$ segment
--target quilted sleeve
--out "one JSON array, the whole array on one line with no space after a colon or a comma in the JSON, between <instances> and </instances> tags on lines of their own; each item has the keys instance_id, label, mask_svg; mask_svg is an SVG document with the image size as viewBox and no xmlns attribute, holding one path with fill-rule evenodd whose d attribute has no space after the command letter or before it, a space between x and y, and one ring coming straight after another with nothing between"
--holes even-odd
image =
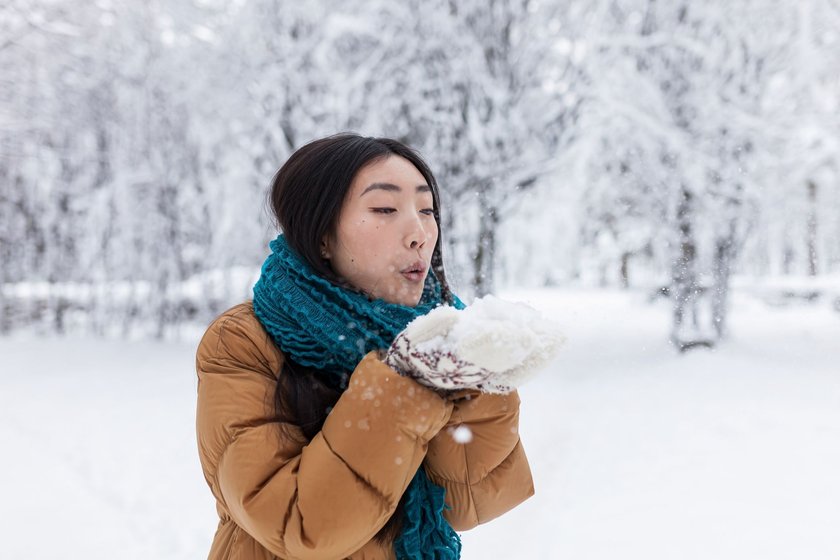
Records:
<instances>
[{"instance_id":1,"label":"quilted sleeve","mask_svg":"<svg viewBox=\"0 0 840 560\"><path fill-rule=\"evenodd\" d=\"M457 531L467 530L497 517L513 508L534 494L534 487L529 465L518 431L520 399L517 391L506 395L486 394L468 390L465 397L457 399L451 416L447 424L430 442L425 462L426 469L431 479L446 489L446 503L452 508L443 514Z\"/></svg>"},{"instance_id":2,"label":"quilted sleeve","mask_svg":"<svg viewBox=\"0 0 840 560\"><path fill-rule=\"evenodd\" d=\"M274 421L272 407L276 379L260 349L264 342L236 316L219 319L208 331L199 347L197 358L198 379L197 434L202 467L213 492L234 521L272 553L288 559L344 558L367 543L388 520L426 454L428 443L449 418L454 405L410 379L402 377L376 359L373 352L364 357L350 377L349 385L329 414L321 431L308 443L293 435L300 430Z\"/></svg>"}]
</instances>

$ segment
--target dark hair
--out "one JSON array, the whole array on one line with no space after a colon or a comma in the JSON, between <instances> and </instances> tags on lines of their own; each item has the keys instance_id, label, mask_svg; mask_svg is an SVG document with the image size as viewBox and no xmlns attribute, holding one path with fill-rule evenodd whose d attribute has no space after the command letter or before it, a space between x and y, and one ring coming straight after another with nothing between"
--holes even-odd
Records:
<instances>
[{"instance_id":1,"label":"dark hair","mask_svg":"<svg viewBox=\"0 0 840 560\"><path fill-rule=\"evenodd\" d=\"M435 219L440 233L440 200L437 182L428 166L417 152L397 140L385 138L362 137L356 134L343 133L310 142L294 152L273 178L269 198L274 216L290 247L301 256L316 273L336 284L353 289L342 282L332 270L327 260L321 258L320 247L323 238L336 232L340 212L355 175L366 165L394 155L405 158L423 175L432 192ZM298 426L309 442L321 429L328 413L341 395L342 386L317 370L299 365L285 355L275 394L275 407L278 420ZM453 296L446 280L441 250L443 235L439 235L431 260L431 268L441 285L443 299L452 304ZM404 495L395 512L375 538L381 543L392 542L400 532L404 507Z\"/></svg>"}]
</instances>

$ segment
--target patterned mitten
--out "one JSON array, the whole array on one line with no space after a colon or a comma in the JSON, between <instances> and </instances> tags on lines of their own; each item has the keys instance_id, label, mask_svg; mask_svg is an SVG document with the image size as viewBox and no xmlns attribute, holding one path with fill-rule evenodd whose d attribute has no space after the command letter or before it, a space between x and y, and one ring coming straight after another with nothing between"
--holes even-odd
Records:
<instances>
[{"instance_id":1,"label":"patterned mitten","mask_svg":"<svg viewBox=\"0 0 840 560\"><path fill-rule=\"evenodd\" d=\"M384 361L398 371L429 387L448 391L470 388L489 393L508 393L528 379L552 358L564 340L555 325L541 317L537 311L525 304L506 302L493 296L485 296L462 311L449 307L440 307L410 323L396 338L387 352Z\"/></svg>"}]
</instances>

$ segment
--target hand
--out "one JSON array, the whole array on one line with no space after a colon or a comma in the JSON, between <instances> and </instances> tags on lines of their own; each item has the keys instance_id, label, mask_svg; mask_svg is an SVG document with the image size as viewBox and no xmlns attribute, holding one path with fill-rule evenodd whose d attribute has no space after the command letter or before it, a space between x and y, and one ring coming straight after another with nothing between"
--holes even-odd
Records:
<instances>
[{"instance_id":1,"label":"hand","mask_svg":"<svg viewBox=\"0 0 840 560\"><path fill-rule=\"evenodd\" d=\"M395 339L386 353L383 361L392 368L430 388L447 392L461 389L476 388L492 376L492 372L459 358L452 350L443 345L447 336L461 317L462 312L452 307L442 306L412 321Z\"/></svg>"},{"instance_id":2,"label":"hand","mask_svg":"<svg viewBox=\"0 0 840 560\"><path fill-rule=\"evenodd\" d=\"M534 309L524 304L507 302L492 296L485 296L463 311L448 307L440 307L410 323L396 338L386 354L385 362L393 368L427 386L448 391L472 388L488 393L508 393L520 385L548 363L565 340L555 324L546 320Z\"/></svg>"}]
</instances>

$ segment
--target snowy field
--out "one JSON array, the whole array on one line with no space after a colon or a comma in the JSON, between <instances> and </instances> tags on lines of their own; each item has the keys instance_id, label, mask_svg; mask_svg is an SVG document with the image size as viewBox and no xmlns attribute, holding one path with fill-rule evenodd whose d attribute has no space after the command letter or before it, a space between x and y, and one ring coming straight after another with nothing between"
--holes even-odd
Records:
<instances>
[{"instance_id":1,"label":"snowy field","mask_svg":"<svg viewBox=\"0 0 840 560\"><path fill-rule=\"evenodd\" d=\"M840 315L823 304L776 308L736 292L731 312L732 338L717 350L677 356L667 344L668 313L665 302L647 305L643 294L576 290L505 293L504 298L525 300L553 315L564 326L570 342L548 372L522 389L522 436L535 478L536 496L504 517L464 534L464 559L684 560L840 559L840 340ZM189 559L206 558L216 521L213 501L201 475L194 438L195 377L193 360L195 343L107 342L91 339L26 339L0 339L0 523L4 558Z\"/></svg>"}]
</instances>

